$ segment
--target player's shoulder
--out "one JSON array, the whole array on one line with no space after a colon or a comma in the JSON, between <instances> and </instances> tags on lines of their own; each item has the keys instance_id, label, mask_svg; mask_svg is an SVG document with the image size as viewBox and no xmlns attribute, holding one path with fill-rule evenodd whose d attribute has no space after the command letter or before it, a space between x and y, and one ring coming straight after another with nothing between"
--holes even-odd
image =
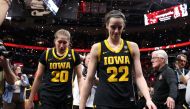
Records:
<instances>
[{"instance_id":1,"label":"player's shoulder","mask_svg":"<svg viewBox=\"0 0 190 109\"><path fill-rule=\"evenodd\" d=\"M133 47L134 46L138 46L137 43L136 43L132 41L127 41L128 44Z\"/></svg>"},{"instance_id":2,"label":"player's shoulder","mask_svg":"<svg viewBox=\"0 0 190 109\"><path fill-rule=\"evenodd\" d=\"M133 55L139 52L139 48L137 43L131 41L127 41L127 44L129 48L131 55Z\"/></svg>"},{"instance_id":3,"label":"player's shoulder","mask_svg":"<svg viewBox=\"0 0 190 109\"><path fill-rule=\"evenodd\" d=\"M101 46L101 42L96 42L98 43L93 44L91 48L93 49L97 49Z\"/></svg>"}]
</instances>

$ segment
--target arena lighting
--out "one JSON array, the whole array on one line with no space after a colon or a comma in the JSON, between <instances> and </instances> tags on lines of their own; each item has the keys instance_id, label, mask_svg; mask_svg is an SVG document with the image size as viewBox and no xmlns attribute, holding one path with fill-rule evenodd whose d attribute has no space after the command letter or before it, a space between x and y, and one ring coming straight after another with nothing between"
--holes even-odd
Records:
<instances>
[{"instance_id":1,"label":"arena lighting","mask_svg":"<svg viewBox=\"0 0 190 109\"><path fill-rule=\"evenodd\" d=\"M187 9L187 4L182 4L175 6L161 10L150 13L144 14L144 21L145 25L155 24L159 22L168 21L166 20L176 19L180 17L183 17L188 16L188 10L187 12L188 7Z\"/></svg>"},{"instance_id":2,"label":"arena lighting","mask_svg":"<svg viewBox=\"0 0 190 109\"><path fill-rule=\"evenodd\" d=\"M186 42L175 44L164 46L157 47L147 48L142 48L141 47L140 52L145 52L161 49L170 49L177 48L181 47L188 46L190 45L190 41L189 41L187 42ZM36 50L46 50L47 48L48 47L43 47L33 46L23 45L11 43L4 43L5 46L19 48L33 49ZM83 53L87 52L90 52L90 49L75 49L76 52L85 52Z\"/></svg>"},{"instance_id":3,"label":"arena lighting","mask_svg":"<svg viewBox=\"0 0 190 109\"><path fill-rule=\"evenodd\" d=\"M51 12L55 15L56 15L62 2L62 0L43 0L45 4Z\"/></svg>"}]
</instances>

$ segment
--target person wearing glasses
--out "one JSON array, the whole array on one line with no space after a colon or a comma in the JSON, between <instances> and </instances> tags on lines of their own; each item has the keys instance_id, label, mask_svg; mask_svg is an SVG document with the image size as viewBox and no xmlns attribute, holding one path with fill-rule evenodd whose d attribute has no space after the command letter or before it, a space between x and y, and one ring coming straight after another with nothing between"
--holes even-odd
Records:
<instances>
[{"instance_id":1,"label":"person wearing glasses","mask_svg":"<svg viewBox=\"0 0 190 109\"><path fill-rule=\"evenodd\" d=\"M157 50L152 52L152 56L151 63L152 61L152 66L156 74L156 79L153 88L154 88L154 92L152 96L152 99L153 101L156 105L158 109L174 109L175 107L175 101L177 97L177 78L175 73L173 69L168 66L168 57L167 53L163 50Z\"/></svg>"},{"instance_id":2,"label":"person wearing glasses","mask_svg":"<svg viewBox=\"0 0 190 109\"><path fill-rule=\"evenodd\" d=\"M80 88L80 84L82 79L81 66L80 56L73 50L75 49L70 49L69 44L70 46L70 32L64 29L60 29L55 33L54 38L55 36L54 41L55 47L48 49L43 53L42 54L39 60L38 68L37 70L35 79L32 86L30 95L26 105L26 109L32 109L33 107L33 100L34 96L37 92L40 85L40 103L41 101L40 109L71 109L72 107L72 82L73 72L76 72L78 78L79 86Z\"/></svg>"},{"instance_id":3,"label":"person wearing glasses","mask_svg":"<svg viewBox=\"0 0 190 109\"><path fill-rule=\"evenodd\" d=\"M87 99L90 94L93 84L96 72L97 70L97 75L99 79L99 83L97 87L94 102L96 109L135 109L136 96L135 95L134 80L142 93L146 100L146 104L149 109L156 109L156 107L152 101L149 93L147 84L143 75L140 60L140 54L138 45L134 42L124 40L121 36L125 27L126 21L125 15L119 10L112 10L105 15L105 25L109 35L107 39L103 41L97 43L92 46L90 53L90 60L88 65L87 76L81 90L80 109L85 109Z\"/></svg>"},{"instance_id":4,"label":"person wearing glasses","mask_svg":"<svg viewBox=\"0 0 190 109\"><path fill-rule=\"evenodd\" d=\"M180 107L179 107L180 109L183 108L190 108L189 105L190 107L190 70L186 69L185 70L185 66L187 62L187 55L183 54L179 54L177 57L176 66L176 70L178 77L179 85L178 83L178 88L182 88L182 90L179 89L178 98L178 102L180 103L178 103Z\"/></svg>"},{"instance_id":5,"label":"person wearing glasses","mask_svg":"<svg viewBox=\"0 0 190 109\"><path fill-rule=\"evenodd\" d=\"M187 82L184 83L183 80L185 77L184 77L188 72L190 70L186 69L185 69L187 61L187 56L184 54L179 54L178 56L177 54L175 66L175 71L177 76L178 82L178 95L176 105L178 109L183 109L184 105L185 107L189 107L188 106L185 100L186 86L186 84Z\"/></svg>"}]
</instances>

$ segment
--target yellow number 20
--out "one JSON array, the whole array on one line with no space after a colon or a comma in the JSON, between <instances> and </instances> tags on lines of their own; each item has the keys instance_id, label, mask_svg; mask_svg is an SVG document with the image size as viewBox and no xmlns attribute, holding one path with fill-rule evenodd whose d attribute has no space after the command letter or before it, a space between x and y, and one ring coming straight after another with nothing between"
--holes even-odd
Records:
<instances>
[{"instance_id":1,"label":"yellow number 20","mask_svg":"<svg viewBox=\"0 0 190 109\"><path fill-rule=\"evenodd\" d=\"M62 72L57 71L53 71L52 73L53 79L52 77L51 82L67 82L68 80L69 72L67 71L60 71Z\"/></svg>"},{"instance_id":2,"label":"yellow number 20","mask_svg":"<svg viewBox=\"0 0 190 109\"><path fill-rule=\"evenodd\" d=\"M120 66L119 68L115 67L108 67L107 69L107 73L112 73L108 79L108 82L117 82L120 81L118 82L128 81L129 77L128 79L129 70L128 72L128 67L126 66ZM117 73L124 73L119 77L115 77L119 74Z\"/></svg>"}]
</instances>

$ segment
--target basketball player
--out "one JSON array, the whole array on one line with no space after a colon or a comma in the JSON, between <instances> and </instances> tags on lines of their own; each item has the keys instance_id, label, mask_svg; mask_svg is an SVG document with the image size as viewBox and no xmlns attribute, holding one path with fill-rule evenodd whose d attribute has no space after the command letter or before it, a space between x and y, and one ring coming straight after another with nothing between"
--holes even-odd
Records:
<instances>
[{"instance_id":1,"label":"basketball player","mask_svg":"<svg viewBox=\"0 0 190 109\"><path fill-rule=\"evenodd\" d=\"M80 82L82 73L81 72L81 64L79 55L72 49L69 48L70 42L70 35L69 31L63 29L59 29L55 34L55 40L54 38L55 47L47 50L41 55L39 62L35 80L34 81L29 99L26 106L26 109L31 109L33 106L33 98L34 96L37 92L40 85L41 79L42 81L40 89L40 103L41 101L40 109L71 109L72 107L72 80L73 72L76 72L78 77L79 83L79 88L80 86Z\"/></svg>"},{"instance_id":2,"label":"basketball player","mask_svg":"<svg viewBox=\"0 0 190 109\"><path fill-rule=\"evenodd\" d=\"M133 78L133 74L135 79L137 85L144 96L146 100L146 104L149 109L156 109L156 107L152 101L148 89L147 84L144 78L142 71L140 60L140 54L139 49L137 44L133 42L122 40L121 35L125 26L126 19L124 14L118 10L113 10L106 14L105 19L106 27L109 35L107 39L101 42L97 43L93 45L90 54L91 58L89 63L87 77L85 82L82 87L81 94L80 109L85 109L85 104L91 90L93 83L94 76L96 71L98 71L99 83L96 91L94 104L95 103L97 109L135 109L135 96ZM134 67L134 74L131 72Z\"/></svg>"}]
</instances>

